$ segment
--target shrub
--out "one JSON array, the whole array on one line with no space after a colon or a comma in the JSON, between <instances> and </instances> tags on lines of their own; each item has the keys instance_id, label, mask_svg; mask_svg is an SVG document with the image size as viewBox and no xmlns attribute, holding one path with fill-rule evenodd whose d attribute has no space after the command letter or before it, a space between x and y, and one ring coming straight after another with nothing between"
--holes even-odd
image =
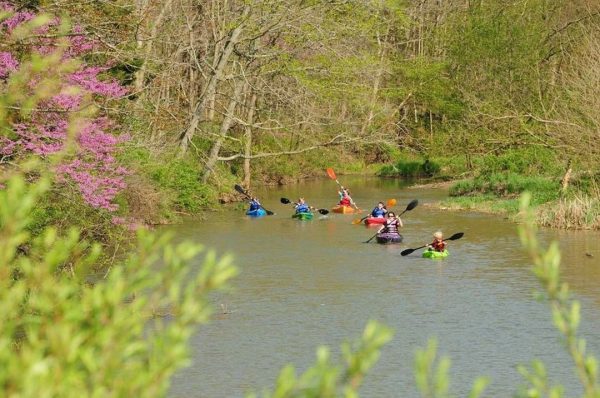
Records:
<instances>
[{"instance_id":1,"label":"shrub","mask_svg":"<svg viewBox=\"0 0 600 398\"><path fill-rule=\"evenodd\" d=\"M190 161L185 159L175 159L168 162L155 164L150 173L151 178L161 187L171 190L175 197L174 201L178 208L192 212L196 212L216 202L217 198L216 191L208 185L201 182L201 170L194 164Z\"/></svg>"},{"instance_id":2,"label":"shrub","mask_svg":"<svg viewBox=\"0 0 600 398\"><path fill-rule=\"evenodd\" d=\"M31 211L50 185L46 177L28 186L19 175L11 179L0 193L0 309L0 395L29 397L40 396L54 397L113 396L149 397L164 396L169 386L169 380L176 370L189 363L187 343L196 324L207 321L210 313L206 294L216 289L222 289L236 273L228 258L218 260L210 253L198 273L191 275L188 263L203 249L192 243L171 244L169 236L152 234L139 230L137 246L122 263L112 268L105 278L89 283L89 271L100 255L100 246L83 242L75 228L63 237L53 228L46 228L38 238L31 238L26 229L31 221ZM167 320L155 315L172 314Z\"/></svg>"},{"instance_id":3,"label":"shrub","mask_svg":"<svg viewBox=\"0 0 600 398\"><path fill-rule=\"evenodd\" d=\"M437 162L426 159L422 161L407 160L403 159L392 165L387 165L382 167L377 174L381 176L390 177L420 178L427 177L433 177L440 173L441 167Z\"/></svg>"}]
</instances>

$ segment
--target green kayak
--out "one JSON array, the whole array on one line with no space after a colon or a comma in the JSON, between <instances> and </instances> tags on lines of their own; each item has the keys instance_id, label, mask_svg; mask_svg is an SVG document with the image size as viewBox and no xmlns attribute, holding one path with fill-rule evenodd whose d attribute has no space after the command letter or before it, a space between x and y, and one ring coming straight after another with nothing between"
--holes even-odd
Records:
<instances>
[{"instance_id":1,"label":"green kayak","mask_svg":"<svg viewBox=\"0 0 600 398\"><path fill-rule=\"evenodd\" d=\"M422 257L424 258L439 259L447 257L449 254L448 250L444 250L443 252L440 252L432 250L427 250L423 252Z\"/></svg>"},{"instance_id":2,"label":"green kayak","mask_svg":"<svg viewBox=\"0 0 600 398\"><path fill-rule=\"evenodd\" d=\"M302 213L297 213L291 216L294 218L301 220L312 220L313 217L313 213L309 212L300 212Z\"/></svg>"}]
</instances>

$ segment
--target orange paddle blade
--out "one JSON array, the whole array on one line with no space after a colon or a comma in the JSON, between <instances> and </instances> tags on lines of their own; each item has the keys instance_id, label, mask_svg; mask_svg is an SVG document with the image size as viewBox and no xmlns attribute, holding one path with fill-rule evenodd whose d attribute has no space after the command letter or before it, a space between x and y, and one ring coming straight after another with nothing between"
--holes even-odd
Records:
<instances>
[{"instance_id":1,"label":"orange paddle blade","mask_svg":"<svg viewBox=\"0 0 600 398\"><path fill-rule=\"evenodd\" d=\"M327 168L327 170L326 170L329 177L334 180L337 180L336 175L333 169L331 168Z\"/></svg>"},{"instance_id":2,"label":"orange paddle blade","mask_svg":"<svg viewBox=\"0 0 600 398\"><path fill-rule=\"evenodd\" d=\"M353 225L357 225L361 223L362 221L362 219L354 219L352 222Z\"/></svg>"},{"instance_id":3,"label":"orange paddle blade","mask_svg":"<svg viewBox=\"0 0 600 398\"><path fill-rule=\"evenodd\" d=\"M396 199L388 199L387 203L387 207L391 207L395 206L397 202Z\"/></svg>"}]
</instances>

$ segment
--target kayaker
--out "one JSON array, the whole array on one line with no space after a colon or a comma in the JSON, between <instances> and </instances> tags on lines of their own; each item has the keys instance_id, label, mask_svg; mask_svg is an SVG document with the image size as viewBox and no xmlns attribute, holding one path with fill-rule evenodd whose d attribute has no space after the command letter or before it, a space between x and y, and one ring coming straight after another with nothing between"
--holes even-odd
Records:
<instances>
[{"instance_id":1,"label":"kayaker","mask_svg":"<svg viewBox=\"0 0 600 398\"><path fill-rule=\"evenodd\" d=\"M358 208L355 204L350 195L350 190L342 186L339 188L341 188L339 192L338 193L340 197L339 205L344 206L350 207L354 206L357 210Z\"/></svg>"},{"instance_id":2,"label":"kayaker","mask_svg":"<svg viewBox=\"0 0 600 398\"><path fill-rule=\"evenodd\" d=\"M295 209L296 213L309 213L310 211L310 206L306 204L304 198L299 198L297 203L295 203Z\"/></svg>"},{"instance_id":3,"label":"kayaker","mask_svg":"<svg viewBox=\"0 0 600 398\"><path fill-rule=\"evenodd\" d=\"M383 202L379 202L376 207L375 207L371 213L371 216L375 218L384 218L386 213L388 212Z\"/></svg>"},{"instance_id":4,"label":"kayaker","mask_svg":"<svg viewBox=\"0 0 600 398\"><path fill-rule=\"evenodd\" d=\"M250 206L249 211L256 211L262 207L257 197L251 197L249 202Z\"/></svg>"},{"instance_id":5,"label":"kayaker","mask_svg":"<svg viewBox=\"0 0 600 398\"><path fill-rule=\"evenodd\" d=\"M443 239L443 235L441 231L438 231L433 234L434 240L432 243L427 246L429 248L435 251L440 252L445 252L443 251L447 249L447 244Z\"/></svg>"},{"instance_id":6,"label":"kayaker","mask_svg":"<svg viewBox=\"0 0 600 398\"><path fill-rule=\"evenodd\" d=\"M396 216L394 212L391 211L387 213L387 218L385 224L379 229L378 233L384 232L390 234L399 234L398 228L404 227L400 218Z\"/></svg>"}]
</instances>

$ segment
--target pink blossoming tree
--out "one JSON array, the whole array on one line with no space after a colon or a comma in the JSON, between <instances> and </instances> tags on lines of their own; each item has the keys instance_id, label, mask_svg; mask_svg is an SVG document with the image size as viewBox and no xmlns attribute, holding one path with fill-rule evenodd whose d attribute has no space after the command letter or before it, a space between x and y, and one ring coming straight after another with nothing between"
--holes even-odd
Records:
<instances>
[{"instance_id":1,"label":"pink blossoming tree","mask_svg":"<svg viewBox=\"0 0 600 398\"><path fill-rule=\"evenodd\" d=\"M37 13L27 10L17 10L14 4L0 0L0 95L4 94L9 85L20 85L20 91L26 91L22 101L7 110L9 123L0 129L0 164L9 162L28 154L46 158L67 148L70 142L74 142L74 150L61 160L57 168L58 183L75 184L86 203L95 208L114 211L118 208L114 202L115 196L125 188L126 169L117 163L115 156L119 144L128 137L115 135L116 127L107 115L96 112L92 114L89 110L94 102L122 97L128 91L114 80L101 79L101 74L110 68L106 65L100 66L88 64L82 60L96 49L97 43L87 37L79 26L67 30L60 19L35 20ZM57 57L58 64L67 66L56 70L36 70L34 60L44 57ZM31 32L31 24L35 25L34 34L19 35L19 30ZM48 85L47 74L52 74L54 84ZM38 96L38 101L32 102L26 99Z\"/></svg>"}]
</instances>

